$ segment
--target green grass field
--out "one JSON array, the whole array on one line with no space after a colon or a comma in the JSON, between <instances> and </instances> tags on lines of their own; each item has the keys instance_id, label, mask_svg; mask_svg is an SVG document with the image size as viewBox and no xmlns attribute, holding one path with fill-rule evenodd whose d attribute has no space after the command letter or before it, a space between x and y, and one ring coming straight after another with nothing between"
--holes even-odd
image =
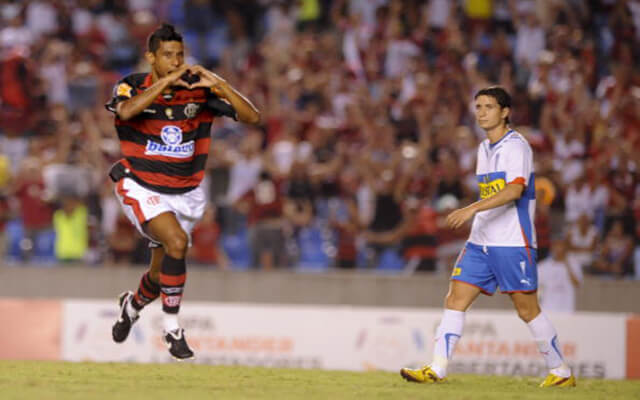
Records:
<instances>
[{"instance_id":1,"label":"green grass field","mask_svg":"<svg viewBox=\"0 0 640 400\"><path fill-rule=\"evenodd\" d=\"M448 383L437 385L423 385L407 383L397 374L382 372L357 373L352 372L231 367L218 367L190 364L137 364L0 361L0 399L7 400L51 399L82 400L102 399L109 400L129 399L133 400L154 399L188 400L209 399L424 399L545 399L578 399L582 400L601 399L640 399L640 381L580 380L577 388L559 389L541 389L536 386L541 379L496 377L463 375L451 376Z\"/></svg>"}]
</instances>

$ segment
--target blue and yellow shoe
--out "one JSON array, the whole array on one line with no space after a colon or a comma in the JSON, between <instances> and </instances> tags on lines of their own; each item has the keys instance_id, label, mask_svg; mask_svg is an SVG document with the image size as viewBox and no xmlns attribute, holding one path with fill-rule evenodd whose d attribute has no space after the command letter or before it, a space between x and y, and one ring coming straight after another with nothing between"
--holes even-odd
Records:
<instances>
[{"instance_id":1,"label":"blue and yellow shoe","mask_svg":"<svg viewBox=\"0 0 640 400\"><path fill-rule=\"evenodd\" d=\"M406 380L410 382L423 383L442 383L447 380L444 378L440 378L428 365L418 369L401 368L400 372L401 376Z\"/></svg>"},{"instance_id":2,"label":"blue and yellow shoe","mask_svg":"<svg viewBox=\"0 0 640 400\"><path fill-rule=\"evenodd\" d=\"M540 387L576 387L576 379L572 374L569 378L560 376L550 373L540 385Z\"/></svg>"}]
</instances>

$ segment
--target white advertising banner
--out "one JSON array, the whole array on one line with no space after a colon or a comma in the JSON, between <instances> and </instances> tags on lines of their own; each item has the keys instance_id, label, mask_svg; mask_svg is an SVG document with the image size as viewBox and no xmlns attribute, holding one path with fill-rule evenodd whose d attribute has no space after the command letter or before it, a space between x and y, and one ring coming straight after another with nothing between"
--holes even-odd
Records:
<instances>
[{"instance_id":1,"label":"white advertising banner","mask_svg":"<svg viewBox=\"0 0 640 400\"><path fill-rule=\"evenodd\" d=\"M405 366L418 366L431 361L434 333L441 316L441 310L345 307L341 306L297 306L184 302L181 308L180 319L188 341L196 354L196 363L347 370L383 370L396 371ZM65 301L63 311L62 357L67 360L165 362L171 359L162 341L162 312L159 303L147 306L124 344L114 344L111 339L111 327L117 316L118 309L114 302L88 300L84 301ZM467 315L465 329L450 367L451 373L467 373L513 375L542 375L546 373L543 360L525 324L519 320L515 312L471 310ZM562 351L578 376L589 377L623 378L625 373L625 314L580 313L576 315L549 315L558 332Z\"/></svg>"}]
</instances>

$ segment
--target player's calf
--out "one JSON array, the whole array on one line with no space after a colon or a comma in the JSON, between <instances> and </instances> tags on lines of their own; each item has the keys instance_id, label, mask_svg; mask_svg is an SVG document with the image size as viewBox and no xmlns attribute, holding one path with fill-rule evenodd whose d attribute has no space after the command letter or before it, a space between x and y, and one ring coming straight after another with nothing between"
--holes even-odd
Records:
<instances>
[{"instance_id":1,"label":"player's calf","mask_svg":"<svg viewBox=\"0 0 640 400\"><path fill-rule=\"evenodd\" d=\"M168 347L170 353L175 359L182 360L192 358L194 354L187 344L184 335L184 330L180 328L178 321L178 315L186 278L186 267L184 258L178 259L166 254L162 262L160 278L160 290L164 315L163 319L164 331L164 340Z\"/></svg>"},{"instance_id":2,"label":"player's calf","mask_svg":"<svg viewBox=\"0 0 640 400\"><path fill-rule=\"evenodd\" d=\"M138 312L142 310L145 306L153 301L160 296L160 291L159 278L153 279L151 269L143 275L140 281L139 286L131 302L131 306Z\"/></svg>"}]
</instances>

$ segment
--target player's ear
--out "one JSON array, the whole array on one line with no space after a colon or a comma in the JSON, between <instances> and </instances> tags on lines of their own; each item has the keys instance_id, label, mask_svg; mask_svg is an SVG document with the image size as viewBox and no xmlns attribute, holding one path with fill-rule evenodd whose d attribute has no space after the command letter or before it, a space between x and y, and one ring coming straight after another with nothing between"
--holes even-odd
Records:
<instances>
[{"instance_id":1,"label":"player's ear","mask_svg":"<svg viewBox=\"0 0 640 400\"><path fill-rule=\"evenodd\" d=\"M508 107L503 107L501 110L501 116L503 120L509 116L510 112L510 108Z\"/></svg>"},{"instance_id":2,"label":"player's ear","mask_svg":"<svg viewBox=\"0 0 640 400\"><path fill-rule=\"evenodd\" d=\"M155 55L153 52L147 51L144 56L145 56L146 61L151 65L153 65L155 61Z\"/></svg>"}]
</instances>

